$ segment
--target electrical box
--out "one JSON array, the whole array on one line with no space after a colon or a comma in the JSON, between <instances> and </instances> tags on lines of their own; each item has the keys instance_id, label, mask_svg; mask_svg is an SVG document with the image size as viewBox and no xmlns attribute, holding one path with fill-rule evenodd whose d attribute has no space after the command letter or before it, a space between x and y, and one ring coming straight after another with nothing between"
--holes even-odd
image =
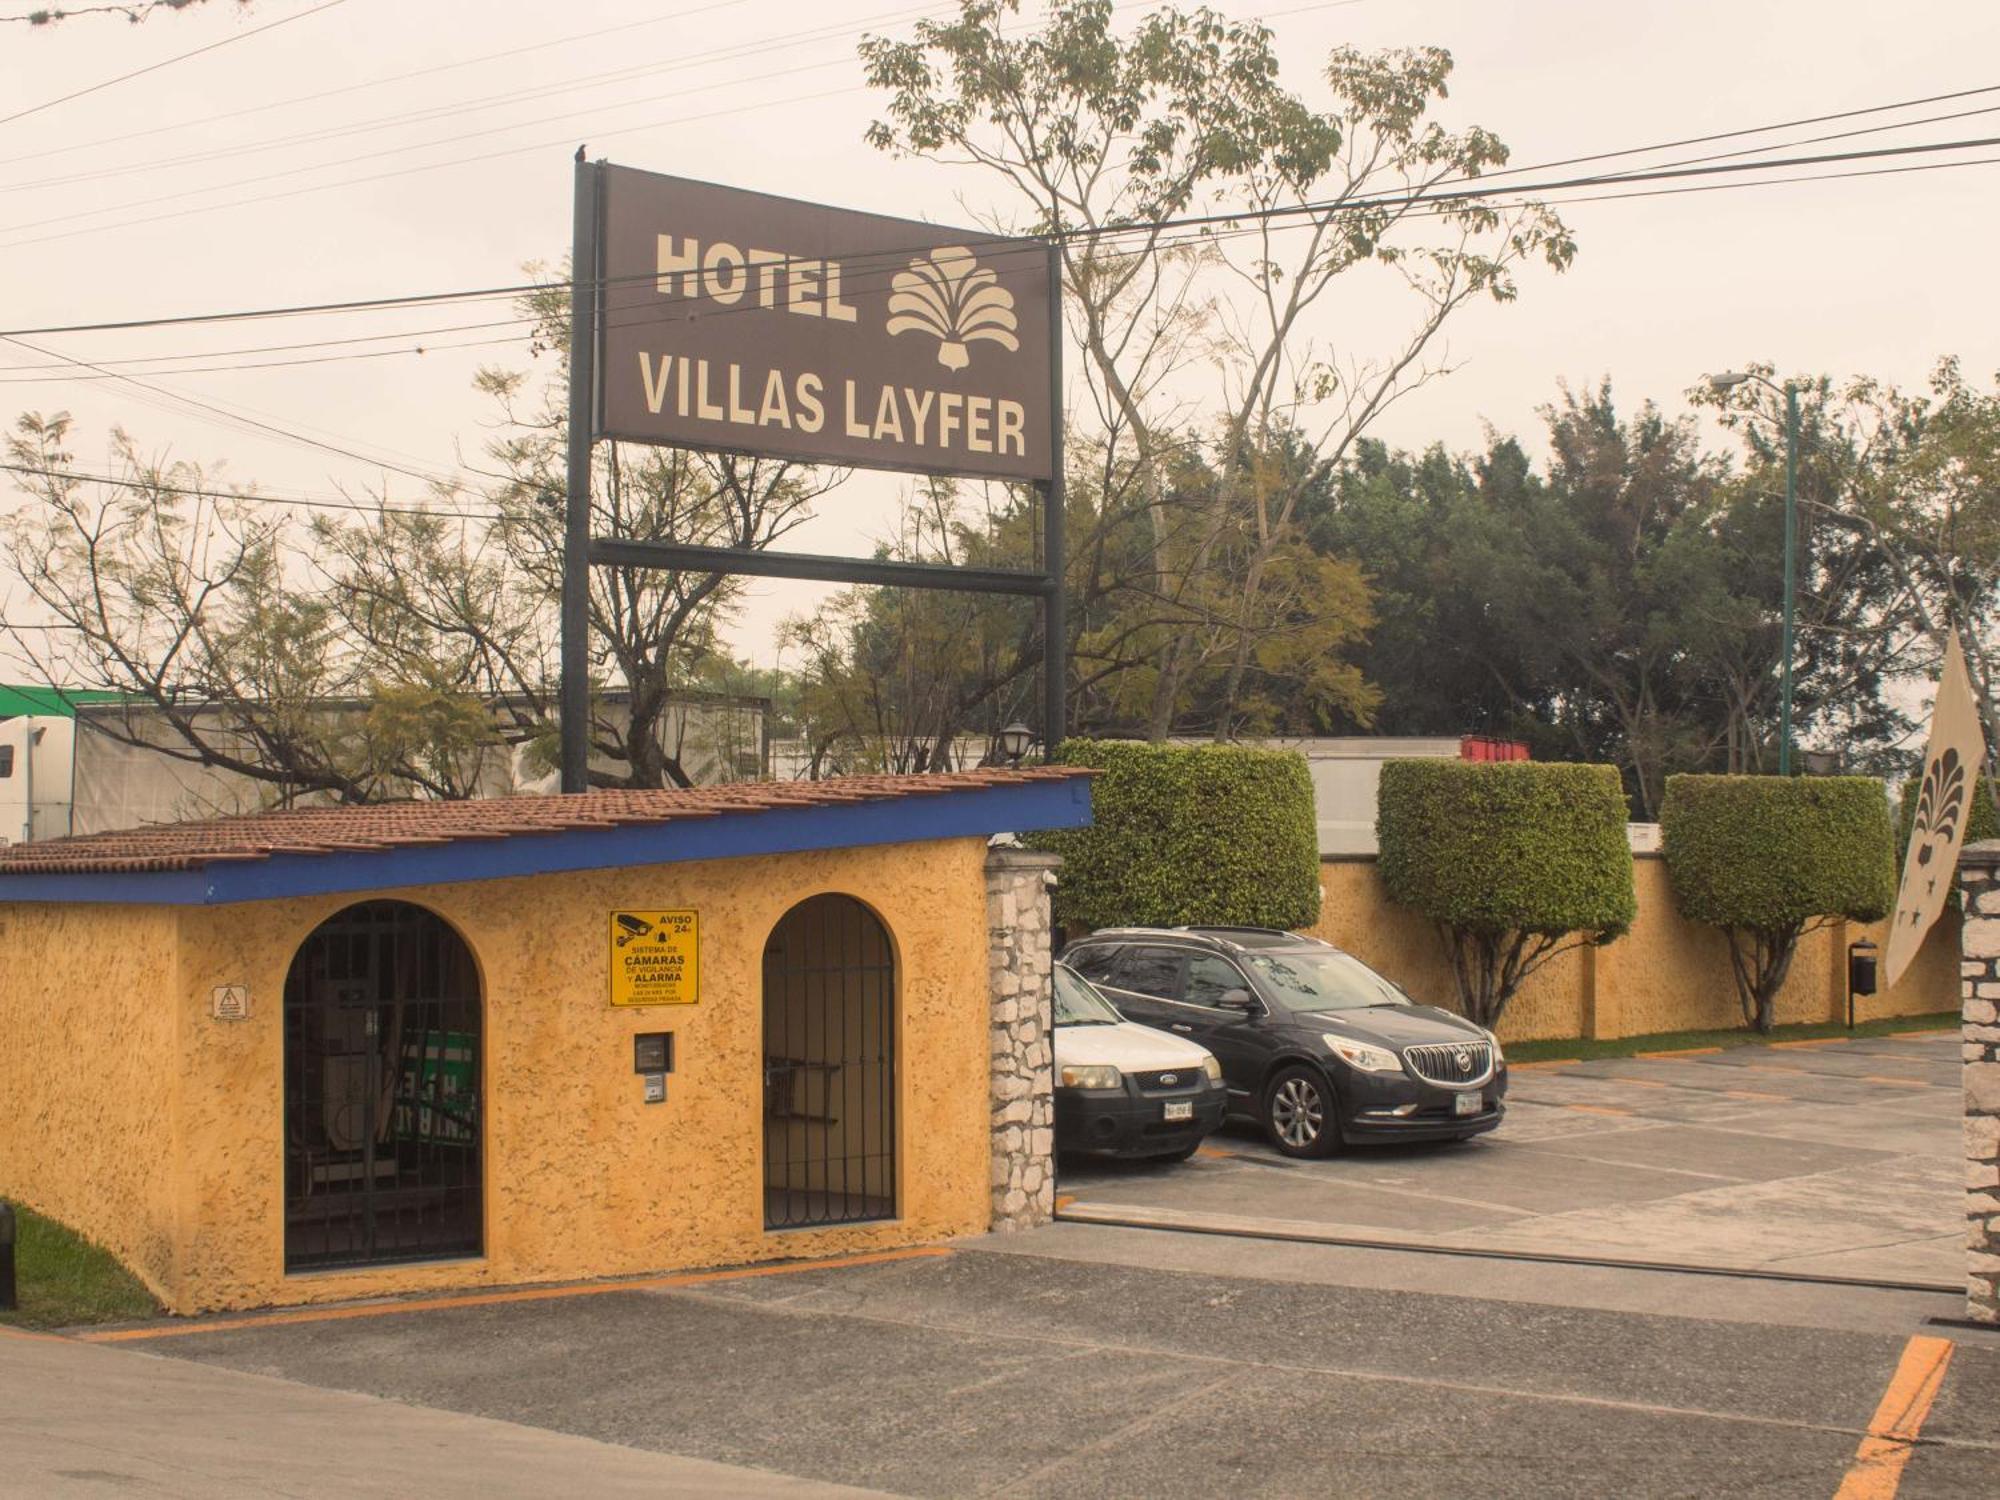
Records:
<instances>
[{"instance_id":1,"label":"electrical box","mask_svg":"<svg viewBox=\"0 0 2000 1500\"><path fill-rule=\"evenodd\" d=\"M635 1033L633 1041L634 1072L640 1074L665 1074L674 1071L673 1033L668 1032Z\"/></svg>"}]
</instances>

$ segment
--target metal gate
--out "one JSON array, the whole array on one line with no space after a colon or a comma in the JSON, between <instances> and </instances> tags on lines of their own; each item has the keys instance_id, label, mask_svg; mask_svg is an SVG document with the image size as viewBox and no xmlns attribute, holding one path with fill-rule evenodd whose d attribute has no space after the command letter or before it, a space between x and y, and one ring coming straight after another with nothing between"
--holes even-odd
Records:
<instances>
[{"instance_id":1,"label":"metal gate","mask_svg":"<svg viewBox=\"0 0 2000 1500\"><path fill-rule=\"evenodd\" d=\"M771 1229L843 1224L896 1216L895 966L887 929L867 907L849 896L830 894L810 898L786 913L767 942L763 964L766 1226Z\"/></svg>"},{"instance_id":2,"label":"metal gate","mask_svg":"<svg viewBox=\"0 0 2000 1500\"><path fill-rule=\"evenodd\" d=\"M285 1264L288 1271L471 1255L481 1252L481 1004L476 967L464 941L439 917L407 902L375 901L348 907L318 927L295 954L285 988Z\"/></svg>"}]
</instances>

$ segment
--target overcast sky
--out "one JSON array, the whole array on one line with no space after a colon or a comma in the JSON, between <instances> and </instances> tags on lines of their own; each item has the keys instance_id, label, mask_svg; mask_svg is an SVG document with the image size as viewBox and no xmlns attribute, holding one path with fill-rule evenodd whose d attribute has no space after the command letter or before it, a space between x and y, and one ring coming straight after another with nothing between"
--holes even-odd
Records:
<instances>
[{"instance_id":1,"label":"overcast sky","mask_svg":"<svg viewBox=\"0 0 2000 1500\"><path fill-rule=\"evenodd\" d=\"M861 138L874 107L853 54L860 33L906 34L911 18L944 10L879 0L479 0L260 1L247 10L217 1L140 26L87 16L50 28L0 25L0 117L31 111L0 124L0 328L15 329L506 284L567 252L572 151L779 194L946 222L999 206L980 181L878 155ZM1557 384L1612 376L1627 407L1649 396L1673 412L1701 373L1763 358L1790 372L1866 373L1914 384L1946 353L1982 378L2000 366L2000 277L1993 274L2000 165L1578 205L1563 210L1581 249L1568 273L1527 272L1518 304L1470 314L1450 334L1457 371L1392 409L1378 430L1389 442L1477 447L1487 426L1531 435ZM1227 15L1270 19L1292 85L1308 93L1331 46L1442 45L1458 61L1445 122L1485 125L1527 164L2000 84L2000 7L1991 0L1624 0L1345 0L1218 0ZM510 310L491 304L35 338L61 355L97 360L179 355L406 331L431 352L243 371L144 375L148 383L364 456L341 457L111 381L52 381L46 356L0 342L0 413L72 411L80 464L103 468L110 427L121 424L147 449L216 466L271 493L371 489L414 500L420 481L378 464L448 474L486 441L493 410L469 385L480 362L524 363L521 344L438 350L436 344L509 337L512 328L415 335L414 331L500 319ZM893 514L893 485L880 479L831 496L791 546L864 553ZM809 586L764 583L733 633L739 650L769 665L776 620L818 596ZM2000 135L2000 112L1856 140L1857 146ZM44 109L40 104L231 37L228 45ZM1911 112L2000 109L2000 92Z\"/></svg>"}]
</instances>

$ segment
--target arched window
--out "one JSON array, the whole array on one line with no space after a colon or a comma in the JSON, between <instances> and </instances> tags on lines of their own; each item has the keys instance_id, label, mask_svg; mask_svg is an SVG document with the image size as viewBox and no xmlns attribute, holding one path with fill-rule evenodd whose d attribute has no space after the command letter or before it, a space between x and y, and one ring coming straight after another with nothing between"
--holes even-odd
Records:
<instances>
[{"instance_id":1,"label":"arched window","mask_svg":"<svg viewBox=\"0 0 2000 1500\"><path fill-rule=\"evenodd\" d=\"M289 967L284 996L285 1145L285 1266L290 1271L480 1254L481 1248L482 997L473 956L460 936L437 915L409 903L383 900L350 905L308 935Z\"/></svg>"},{"instance_id":2,"label":"arched window","mask_svg":"<svg viewBox=\"0 0 2000 1500\"><path fill-rule=\"evenodd\" d=\"M853 897L826 893L794 906L775 927L765 947L763 970L766 1222L770 1230L893 1218L896 1213L896 967L888 932L873 912Z\"/></svg>"}]
</instances>

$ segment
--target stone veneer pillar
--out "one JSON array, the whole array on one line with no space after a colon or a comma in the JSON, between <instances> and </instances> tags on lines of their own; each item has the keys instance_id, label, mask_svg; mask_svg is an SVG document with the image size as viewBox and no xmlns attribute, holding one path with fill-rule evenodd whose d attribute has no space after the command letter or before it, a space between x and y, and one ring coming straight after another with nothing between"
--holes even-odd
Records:
<instances>
[{"instance_id":1,"label":"stone veneer pillar","mask_svg":"<svg viewBox=\"0 0 2000 1500\"><path fill-rule=\"evenodd\" d=\"M1054 1122L1051 996L1052 932L1049 895L1060 859L1051 853L997 846L989 851L986 866L989 941L991 1084L991 1227L997 1231L1026 1229L1051 1221L1054 1209Z\"/></svg>"},{"instance_id":2,"label":"stone veneer pillar","mask_svg":"<svg viewBox=\"0 0 2000 1500\"><path fill-rule=\"evenodd\" d=\"M1961 1032L1963 1065L1969 1319L2000 1324L2000 840L1967 845L1960 858L1959 875L1964 901L1961 977Z\"/></svg>"}]
</instances>

